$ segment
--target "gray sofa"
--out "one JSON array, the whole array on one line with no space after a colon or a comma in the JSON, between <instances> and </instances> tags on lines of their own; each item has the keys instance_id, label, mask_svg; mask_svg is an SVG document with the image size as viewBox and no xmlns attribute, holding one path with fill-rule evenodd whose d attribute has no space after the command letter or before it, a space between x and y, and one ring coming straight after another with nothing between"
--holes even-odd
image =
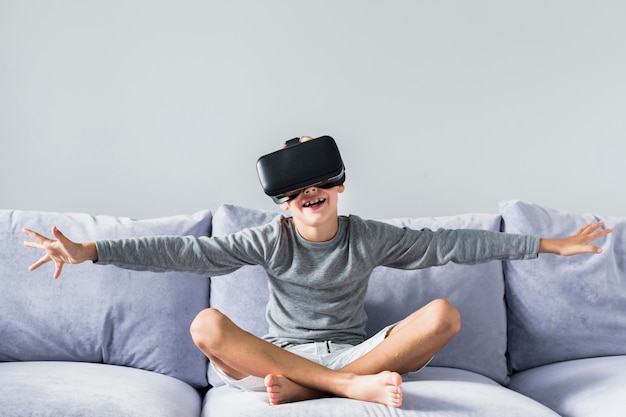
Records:
<instances>
[{"instance_id":1,"label":"gray sofa","mask_svg":"<svg viewBox=\"0 0 626 417\"><path fill-rule=\"evenodd\" d=\"M405 316L434 298L447 298L460 310L464 324L460 333L423 371L404 376L404 403L400 409L340 398L328 398L270 407L263 392L240 392L221 384L191 340L188 329L194 316L209 305L221 309L246 330L261 336L267 329L264 312L268 294L263 269L249 266L221 278L178 273L130 272L113 267L88 264L66 266L60 280L53 280L51 265L30 273L26 268L41 255L23 246L23 226L46 232L54 224L76 241L160 234L197 235L223 235L268 221L277 214L227 204L216 210L158 219L138 220L108 216L11 210L0 210L0 416L140 416L161 417L286 416L290 417L365 416L623 416L626 391L626 219L568 213L518 201L502 202L498 214L465 214L451 217L393 219L388 222L411 228L475 228L552 236L572 234L585 223L603 219L615 232L599 241L605 253L567 258L545 255L531 261L493 262L472 266L450 265L418 271L375 269L368 292L367 305L370 333Z\"/></svg>"}]
</instances>

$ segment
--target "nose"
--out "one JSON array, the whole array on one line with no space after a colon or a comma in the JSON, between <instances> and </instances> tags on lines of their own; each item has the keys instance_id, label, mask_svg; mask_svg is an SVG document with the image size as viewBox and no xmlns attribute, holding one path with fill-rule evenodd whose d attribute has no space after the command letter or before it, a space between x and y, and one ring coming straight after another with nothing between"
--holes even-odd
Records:
<instances>
[{"instance_id":1,"label":"nose","mask_svg":"<svg viewBox=\"0 0 626 417\"><path fill-rule=\"evenodd\" d=\"M315 192L317 191L317 187L313 186L311 187L309 187L304 190L304 194L316 193Z\"/></svg>"}]
</instances>

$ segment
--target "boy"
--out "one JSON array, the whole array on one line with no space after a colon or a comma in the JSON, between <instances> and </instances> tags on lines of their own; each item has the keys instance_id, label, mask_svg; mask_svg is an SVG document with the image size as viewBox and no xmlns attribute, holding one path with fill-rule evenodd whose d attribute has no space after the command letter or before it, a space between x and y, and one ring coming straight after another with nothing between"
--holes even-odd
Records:
<instances>
[{"instance_id":1,"label":"boy","mask_svg":"<svg viewBox=\"0 0 626 417\"><path fill-rule=\"evenodd\" d=\"M365 324L364 300L367 281L373 269L380 265L408 269L421 268L453 262L474 263L497 259L532 259L542 252L566 255L602 252L590 242L611 232L598 223L585 226L568 238L550 239L474 230L408 230L354 216L338 216L337 199L345 188L342 179L326 186L310 185L290 193L280 203L280 207L291 212L291 217L279 217L268 224L220 238L160 237L77 243L68 239L56 228L52 227L53 240L29 230L23 231L35 241L25 242L26 246L44 251L45 255L29 268L33 270L50 261L56 263L54 277L58 278L64 265L90 261L133 269L190 271L210 276L229 273L244 265L262 265L267 273L270 289L270 299L267 310L269 333L262 339L244 331L219 311L209 308L197 314L190 329L195 344L210 360L213 367L226 383L247 390L265 389L271 405L325 396L329 394L399 407L402 403L401 374L420 369L458 333L461 323L458 311L446 300L435 300L364 342Z\"/></svg>"}]
</instances>

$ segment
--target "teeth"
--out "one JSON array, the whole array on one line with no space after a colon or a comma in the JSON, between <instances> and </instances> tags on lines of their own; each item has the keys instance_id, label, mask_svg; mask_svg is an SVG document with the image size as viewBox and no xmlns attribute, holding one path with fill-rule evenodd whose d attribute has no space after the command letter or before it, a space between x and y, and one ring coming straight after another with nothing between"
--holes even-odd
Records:
<instances>
[{"instance_id":1,"label":"teeth","mask_svg":"<svg viewBox=\"0 0 626 417\"><path fill-rule=\"evenodd\" d=\"M324 198L320 198L313 201L308 202L303 205L305 208L308 207L313 206L311 205L319 204L325 201L325 199Z\"/></svg>"}]
</instances>

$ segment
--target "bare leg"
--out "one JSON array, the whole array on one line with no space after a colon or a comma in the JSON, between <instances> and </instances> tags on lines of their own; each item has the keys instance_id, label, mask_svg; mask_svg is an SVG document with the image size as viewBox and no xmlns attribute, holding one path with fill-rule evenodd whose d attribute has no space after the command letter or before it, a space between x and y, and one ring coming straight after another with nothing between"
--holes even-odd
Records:
<instances>
[{"instance_id":1,"label":"bare leg","mask_svg":"<svg viewBox=\"0 0 626 417\"><path fill-rule=\"evenodd\" d=\"M291 353L242 330L218 310L208 308L202 311L194 320L190 330L194 341L201 351L218 367L235 379L240 379L250 375L265 377L271 403L287 402L309 398L316 398L326 392L343 397L375 402L398 408L401 404L400 374L392 372L382 372L375 375L358 375L354 373L334 371Z\"/></svg>"},{"instance_id":2,"label":"bare leg","mask_svg":"<svg viewBox=\"0 0 626 417\"><path fill-rule=\"evenodd\" d=\"M459 313L450 303L441 299L433 301L396 324L389 332L386 338L369 353L343 367L340 371L362 375L378 374L386 370L390 370L401 374L419 369L423 366L457 334L460 329L461 322ZM291 399L312 398L319 393L289 380L283 376L270 375L265 379L269 397L277 403L287 402ZM401 391L400 387L401 380L393 379L392 384L397 386L401 403Z\"/></svg>"},{"instance_id":3,"label":"bare leg","mask_svg":"<svg viewBox=\"0 0 626 417\"><path fill-rule=\"evenodd\" d=\"M420 369L459 332L461 325L460 314L450 303L442 299L438 299L431 302L396 324L381 343L364 356L343 367L340 371L361 374L377 373L383 370L391 370L402 374Z\"/></svg>"}]
</instances>

